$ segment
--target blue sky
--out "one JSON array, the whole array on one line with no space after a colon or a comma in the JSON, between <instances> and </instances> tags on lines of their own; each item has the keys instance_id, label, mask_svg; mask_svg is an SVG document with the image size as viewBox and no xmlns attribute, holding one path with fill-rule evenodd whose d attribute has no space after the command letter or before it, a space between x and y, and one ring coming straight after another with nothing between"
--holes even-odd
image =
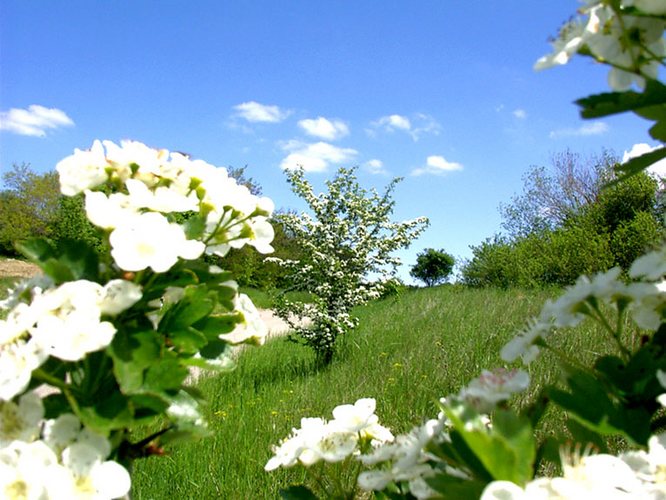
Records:
<instances>
[{"instance_id":1,"label":"blue sky","mask_svg":"<svg viewBox=\"0 0 666 500\"><path fill-rule=\"evenodd\" d=\"M620 156L638 143L651 143L646 122L628 115L592 122L580 120L574 99L607 90L605 68L581 58L564 67L537 73L531 69L536 59L550 51L548 39L579 5L576 1L538 2L525 0L355 1L91 1L4 0L0 7L0 171L5 172L14 163L29 162L37 172L48 171L76 148L87 149L95 139L135 139L155 147L181 151L219 166L244 166L278 207L302 209L303 205L289 190L282 168L301 162L310 171L308 177L318 189L341 166L359 165L358 177L363 186L382 188L395 176L405 177L396 190L395 220L429 216L432 226L401 256L409 268L417 252L427 247L443 248L461 259L472 256L469 248L501 229L497 206L522 188L521 177L531 165L549 165L552 154L568 149L589 156L610 148Z\"/></svg>"}]
</instances>

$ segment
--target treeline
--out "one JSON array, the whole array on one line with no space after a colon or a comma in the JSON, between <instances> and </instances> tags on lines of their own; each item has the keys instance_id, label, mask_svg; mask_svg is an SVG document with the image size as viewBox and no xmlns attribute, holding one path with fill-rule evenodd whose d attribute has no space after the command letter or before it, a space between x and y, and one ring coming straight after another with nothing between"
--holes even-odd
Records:
<instances>
[{"instance_id":1,"label":"treeline","mask_svg":"<svg viewBox=\"0 0 666 500\"><path fill-rule=\"evenodd\" d=\"M604 271L614 266L619 266L626 270L634 259L650 248L661 242L665 235L664 218L664 185L644 172L618 184L612 184L617 158L608 153L586 160L579 155L567 151L553 157L553 168L533 167L524 178L524 190L507 204L500 207L504 232L487 239L479 245L472 247L473 257L462 266L462 281L471 286L530 287L553 285L561 286L572 284L579 275Z\"/></svg>"},{"instance_id":2,"label":"treeline","mask_svg":"<svg viewBox=\"0 0 666 500\"><path fill-rule=\"evenodd\" d=\"M83 196L68 197L60 194L57 172L53 171L41 174L34 172L29 164L14 164L10 171L2 174L3 188L0 192L0 255L7 257L20 257L15 243L34 237L45 237L57 245L66 240L84 241L94 247L101 248L106 243L99 230L88 221L85 214ZM263 289L287 287L285 270L267 260L253 248L246 246L238 250L233 248L223 259L210 255L210 262L231 271L241 286L249 286ZM276 233L273 243L275 251L271 256L286 259L299 259L299 248L293 238L288 235L278 221L271 220ZM229 175L248 187L253 194L261 195L261 187L251 178L246 176L246 167L228 169Z\"/></svg>"}]
</instances>

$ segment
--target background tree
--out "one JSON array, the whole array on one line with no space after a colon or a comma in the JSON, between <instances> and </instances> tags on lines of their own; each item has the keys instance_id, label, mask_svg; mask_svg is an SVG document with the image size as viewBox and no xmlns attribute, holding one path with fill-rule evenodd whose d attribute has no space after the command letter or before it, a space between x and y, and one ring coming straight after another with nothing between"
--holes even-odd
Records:
<instances>
[{"instance_id":1,"label":"background tree","mask_svg":"<svg viewBox=\"0 0 666 500\"><path fill-rule=\"evenodd\" d=\"M3 188L0 192L0 252L6 255L17 255L14 243L32 237L49 237L52 233L52 224L58 211L60 194L57 176L55 172L40 174L35 173L29 164L24 163L13 165L10 170L2 175Z\"/></svg>"},{"instance_id":2,"label":"background tree","mask_svg":"<svg viewBox=\"0 0 666 500\"><path fill-rule=\"evenodd\" d=\"M400 260L392 255L398 249L405 248L427 227L428 221L423 217L401 222L390 221L394 206L393 192L400 179L392 179L382 196L374 190L367 191L358 184L354 169L340 168L333 179L326 182L328 193L316 194L301 169L286 171L287 178L295 194L303 198L310 208L310 214L283 213L277 216L287 234L292 235L302 252L298 260L273 259L289 270L292 287L310 293L313 299L312 303L293 302L279 295L276 307L278 315L288 322L299 339L314 349L321 362L331 362L336 339L356 326L357 320L351 316L352 308L380 295L384 282L394 276ZM294 318L308 317L312 322L305 326Z\"/></svg>"},{"instance_id":3,"label":"background tree","mask_svg":"<svg viewBox=\"0 0 666 500\"><path fill-rule=\"evenodd\" d=\"M500 212L502 216L502 227L509 236L514 238L562 226L569 219L579 213L582 208L596 201L604 184L612 174L612 167L620 161L611 151L604 151L599 155L586 158L569 150L552 155L550 169L543 166L532 166L523 177L523 192L513 197L510 203L500 205Z\"/></svg>"},{"instance_id":4,"label":"background tree","mask_svg":"<svg viewBox=\"0 0 666 500\"><path fill-rule=\"evenodd\" d=\"M609 184L615 177L615 157L607 151L590 161L568 151L554 157L553 170L549 171L542 167L532 167L525 179L523 193L512 198L512 202L500 207L504 221L502 226L509 233L472 248L473 258L465 263L462 270L463 281L472 286L529 287L572 284L579 275L596 273L617 266L626 269L640 254L660 243L664 236L663 210L658 202L663 195L663 186L643 171L618 184Z\"/></svg>"},{"instance_id":5,"label":"background tree","mask_svg":"<svg viewBox=\"0 0 666 500\"><path fill-rule=\"evenodd\" d=\"M452 272L455 262L454 257L446 252L442 249L438 250L432 248L428 248L418 254L416 263L410 271L410 275L416 279L422 281L429 287L446 281Z\"/></svg>"}]
</instances>

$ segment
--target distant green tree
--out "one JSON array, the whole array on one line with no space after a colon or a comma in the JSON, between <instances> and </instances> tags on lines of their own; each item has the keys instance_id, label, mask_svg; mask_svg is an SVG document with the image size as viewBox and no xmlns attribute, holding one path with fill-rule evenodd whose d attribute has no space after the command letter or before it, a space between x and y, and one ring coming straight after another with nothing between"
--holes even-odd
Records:
<instances>
[{"instance_id":1,"label":"distant green tree","mask_svg":"<svg viewBox=\"0 0 666 500\"><path fill-rule=\"evenodd\" d=\"M57 176L56 172L49 172L42 174L36 174L28 163L13 164L11 169L2 175L3 188L0 192L0 252L9 255L15 255L14 243L32 237L50 237L52 233L52 223L58 210L60 194Z\"/></svg>"},{"instance_id":2,"label":"distant green tree","mask_svg":"<svg viewBox=\"0 0 666 500\"><path fill-rule=\"evenodd\" d=\"M102 237L99 231L88 219L85 212L83 195L80 194L75 196L60 196L57 212L51 224L51 239L58 243L67 240L81 241L100 252L104 252L108 244Z\"/></svg>"},{"instance_id":3,"label":"distant green tree","mask_svg":"<svg viewBox=\"0 0 666 500\"><path fill-rule=\"evenodd\" d=\"M418 254L416 263L410 271L410 275L416 279L422 281L429 287L446 281L452 272L455 264L455 258L443 250L436 250L432 248L428 248Z\"/></svg>"}]
</instances>

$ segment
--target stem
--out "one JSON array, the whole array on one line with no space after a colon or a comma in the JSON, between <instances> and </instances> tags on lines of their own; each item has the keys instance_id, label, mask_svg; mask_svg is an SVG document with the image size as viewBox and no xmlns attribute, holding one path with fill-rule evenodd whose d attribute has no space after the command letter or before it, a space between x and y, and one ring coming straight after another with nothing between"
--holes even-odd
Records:
<instances>
[{"instance_id":1,"label":"stem","mask_svg":"<svg viewBox=\"0 0 666 500\"><path fill-rule=\"evenodd\" d=\"M572 366L576 367L578 369L588 373L593 373L593 371L588 367L579 362L577 359L569 357L565 352L546 343L543 341L537 345L548 350L558 357L562 363Z\"/></svg>"},{"instance_id":2,"label":"stem","mask_svg":"<svg viewBox=\"0 0 666 500\"><path fill-rule=\"evenodd\" d=\"M65 382L58 378L44 371L40 367L32 372L32 376L36 379L46 383L59 389L64 392L64 391L68 386Z\"/></svg>"},{"instance_id":3,"label":"stem","mask_svg":"<svg viewBox=\"0 0 666 500\"><path fill-rule=\"evenodd\" d=\"M599 309L597 304L592 304L591 310L594 314L591 316L598 322L599 322L610 335L612 339L616 344L625 361L631 357L631 353L622 343L620 338L621 332L621 328L617 329L613 329L607 320L604 314ZM618 322L622 321L622 314L618 313Z\"/></svg>"},{"instance_id":4,"label":"stem","mask_svg":"<svg viewBox=\"0 0 666 500\"><path fill-rule=\"evenodd\" d=\"M315 471L311 471L310 474L319 488L324 494L328 494L327 487L321 475Z\"/></svg>"}]
</instances>

